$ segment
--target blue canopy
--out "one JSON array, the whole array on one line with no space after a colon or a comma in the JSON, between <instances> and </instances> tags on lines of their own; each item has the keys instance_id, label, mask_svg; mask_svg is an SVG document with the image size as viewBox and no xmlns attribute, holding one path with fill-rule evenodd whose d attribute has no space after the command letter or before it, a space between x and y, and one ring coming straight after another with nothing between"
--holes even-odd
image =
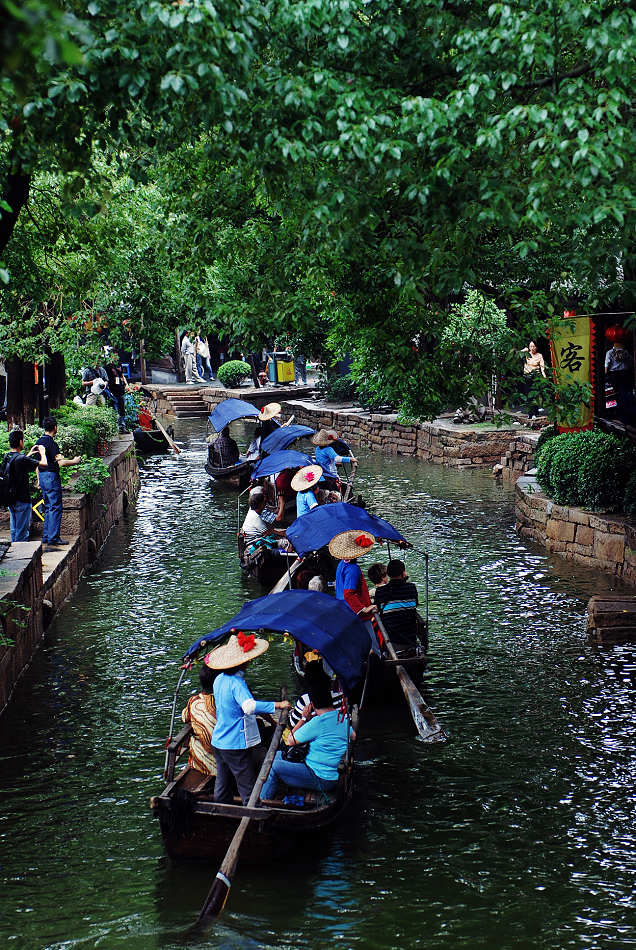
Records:
<instances>
[{"instance_id":1,"label":"blue canopy","mask_svg":"<svg viewBox=\"0 0 636 950\"><path fill-rule=\"evenodd\" d=\"M379 539L407 543L405 538L388 522L370 514L364 509L348 503L341 502L315 507L309 512L296 519L287 530L286 535L300 557L326 546L337 534L349 530L363 530L369 532Z\"/></svg>"},{"instance_id":2,"label":"blue canopy","mask_svg":"<svg viewBox=\"0 0 636 950\"><path fill-rule=\"evenodd\" d=\"M246 401L234 398L229 398L218 405L208 417L209 421L218 433L227 425L240 418L249 417L256 418L259 414L259 409L250 404Z\"/></svg>"},{"instance_id":3,"label":"blue canopy","mask_svg":"<svg viewBox=\"0 0 636 950\"><path fill-rule=\"evenodd\" d=\"M282 426L271 433L264 439L261 445L261 450L268 454L287 449L296 439L314 434L315 430L309 427L300 425L292 425L290 426Z\"/></svg>"},{"instance_id":4,"label":"blue canopy","mask_svg":"<svg viewBox=\"0 0 636 950\"><path fill-rule=\"evenodd\" d=\"M367 624L359 619L345 602L323 593L304 590L288 590L280 593L270 594L244 604L240 612L222 626L195 641L184 655L184 660L193 659L202 648L209 648L235 630L257 631L261 629L282 633L286 632L307 646L318 651L337 675L345 691L349 693L362 676L364 664L372 645Z\"/></svg>"},{"instance_id":5,"label":"blue canopy","mask_svg":"<svg viewBox=\"0 0 636 950\"><path fill-rule=\"evenodd\" d=\"M277 474L288 468L300 468L312 464L311 457L301 452L293 450L285 450L276 452L261 460L256 466L252 472L251 478L253 480L273 474Z\"/></svg>"}]
</instances>

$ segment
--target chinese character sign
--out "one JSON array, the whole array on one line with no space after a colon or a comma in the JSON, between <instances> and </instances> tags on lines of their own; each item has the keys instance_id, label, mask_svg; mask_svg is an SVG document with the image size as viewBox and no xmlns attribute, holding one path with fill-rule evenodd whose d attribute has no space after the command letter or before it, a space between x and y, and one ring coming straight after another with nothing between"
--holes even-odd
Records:
<instances>
[{"instance_id":1,"label":"chinese character sign","mask_svg":"<svg viewBox=\"0 0 636 950\"><path fill-rule=\"evenodd\" d=\"M574 383L593 383L593 346L591 321L589 317L578 317L565 313L563 322L553 325L550 330L550 341L554 379L556 386ZM579 420L575 423L561 424L557 411L557 426L560 432L591 428L593 423L593 403L581 403Z\"/></svg>"}]
</instances>

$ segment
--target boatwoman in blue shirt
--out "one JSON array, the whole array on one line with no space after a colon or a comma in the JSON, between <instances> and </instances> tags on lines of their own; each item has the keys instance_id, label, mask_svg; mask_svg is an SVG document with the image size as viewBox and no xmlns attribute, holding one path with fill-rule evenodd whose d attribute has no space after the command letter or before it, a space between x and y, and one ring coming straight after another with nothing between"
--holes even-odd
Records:
<instances>
[{"instance_id":1,"label":"boatwoman in blue shirt","mask_svg":"<svg viewBox=\"0 0 636 950\"><path fill-rule=\"evenodd\" d=\"M251 749L261 742L255 714L271 714L277 709L290 708L289 701L256 701L245 681L245 668L249 662L267 651L270 643L263 639L241 633L231 636L228 642L207 654L204 661L211 669L221 671L215 680L213 688L217 719L212 736L212 743L217 769L214 793L214 801L232 804L234 788L234 779L243 804L247 803L257 777L257 771Z\"/></svg>"},{"instance_id":2,"label":"boatwoman in blue shirt","mask_svg":"<svg viewBox=\"0 0 636 950\"><path fill-rule=\"evenodd\" d=\"M319 505L314 491L323 473L322 468L318 465L310 465L302 468L295 474L291 482L291 488L297 492L296 499L297 517L307 513Z\"/></svg>"},{"instance_id":3,"label":"boatwoman in blue shirt","mask_svg":"<svg viewBox=\"0 0 636 950\"><path fill-rule=\"evenodd\" d=\"M316 447L315 455L316 461L322 468L324 473L322 480L327 482L329 486L333 483L338 481L338 477L337 466L346 462L357 463L357 459L353 455L343 456L337 454L331 443L338 441L338 434L335 430L327 429L320 429L312 438L312 442Z\"/></svg>"}]
</instances>

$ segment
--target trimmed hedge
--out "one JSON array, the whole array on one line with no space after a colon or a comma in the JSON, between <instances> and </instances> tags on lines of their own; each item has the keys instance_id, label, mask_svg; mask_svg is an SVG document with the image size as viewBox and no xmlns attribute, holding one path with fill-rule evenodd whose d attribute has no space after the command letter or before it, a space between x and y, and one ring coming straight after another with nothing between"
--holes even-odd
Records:
<instances>
[{"instance_id":1,"label":"trimmed hedge","mask_svg":"<svg viewBox=\"0 0 636 950\"><path fill-rule=\"evenodd\" d=\"M218 370L217 375L219 380L225 388L233 388L239 385L243 380L251 375L251 368L249 364L239 360L231 360L221 365Z\"/></svg>"},{"instance_id":2,"label":"trimmed hedge","mask_svg":"<svg viewBox=\"0 0 636 950\"><path fill-rule=\"evenodd\" d=\"M537 479L544 491L560 504L578 506L592 510L615 511L622 509L627 485L636 466L636 446L627 440L596 430L557 435L547 440L541 448L537 462Z\"/></svg>"},{"instance_id":3,"label":"trimmed hedge","mask_svg":"<svg viewBox=\"0 0 636 950\"><path fill-rule=\"evenodd\" d=\"M634 471L628 480L625 490L623 509L625 514L633 518L636 518L636 471Z\"/></svg>"}]
</instances>

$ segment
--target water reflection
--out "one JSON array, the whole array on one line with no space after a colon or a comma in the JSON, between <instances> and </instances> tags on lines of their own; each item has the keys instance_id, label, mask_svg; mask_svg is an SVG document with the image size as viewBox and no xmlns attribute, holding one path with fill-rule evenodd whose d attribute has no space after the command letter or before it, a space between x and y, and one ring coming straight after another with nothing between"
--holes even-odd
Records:
<instances>
[{"instance_id":1,"label":"water reflection","mask_svg":"<svg viewBox=\"0 0 636 950\"><path fill-rule=\"evenodd\" d=\"M444 746L424 750L403 720L387 717L359 743L358 795L345 821L310 854L302 852L283 867L241 870L222 922L201 945L228 948L420 947L436 948L583 948L636 946L636 928L631 917L636 846L633 826L635 657L628 646L602 651L587 645L583 623L587 598L614 583L520 542L512 530L511 492L485 475L454 472L405 460L370 458L362 454L360 486L371 508L395 523L419 550L431 552L431 667L425 690L452 739ZM177 677L177 658L193 639L238 609L245 598L260 592L242 579L235 556L236 495L211 487L202 469L204 442L200 424L182 426L183 455L148 460L137 508L118 526L98 566L59 617L0 727L0 840L3 889L0 932L7 947L136 949L180 947L210 884L210 868L171 865L162 854L159 832L146 804L159 785L169 700ZM256 693L290 678L288 649L278 643L251 674ZM424 564L420 554L409 553L406 566L413 580L423 586Z\"/></svg>"}]
</instances>

